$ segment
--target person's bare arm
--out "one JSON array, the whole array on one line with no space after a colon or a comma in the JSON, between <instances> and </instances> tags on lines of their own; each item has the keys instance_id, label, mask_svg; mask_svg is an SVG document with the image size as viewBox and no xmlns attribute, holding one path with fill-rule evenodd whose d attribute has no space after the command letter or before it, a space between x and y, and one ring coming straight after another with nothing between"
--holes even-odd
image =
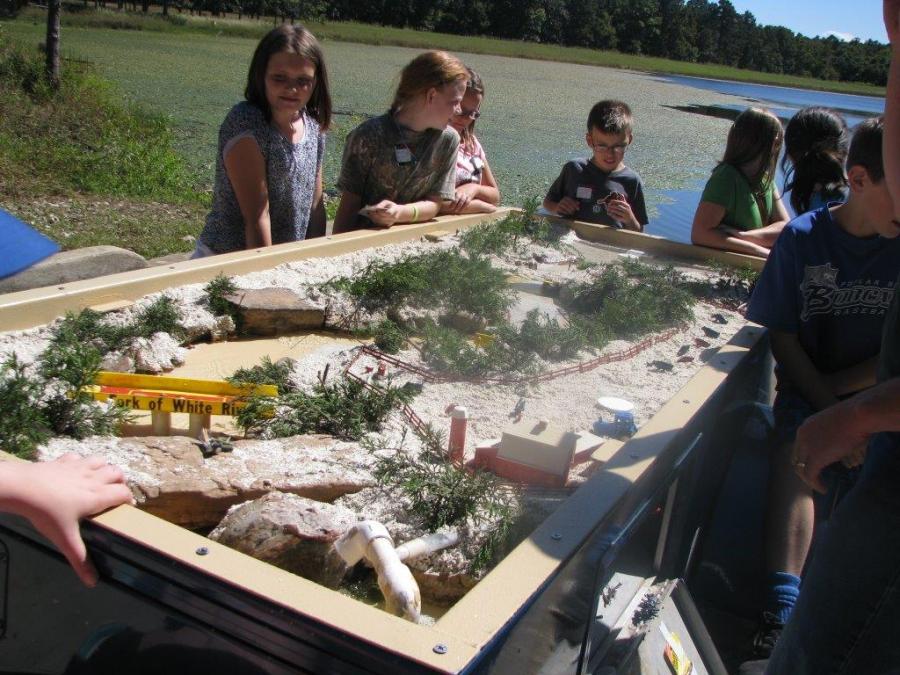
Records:
<instances>
[{"instance_id":1,"label":"person's bare arm","mask_svg":"<svg viewBox=\"0 0 900 675\"><path fill-rule=\"evenodd\" d=\"M498 206L501 201L501 197L498 185L490 167L487 161L485 160L482 172L482 180L475 198L488 203L494 206Z\"/></svg>"},{"instance_id":2,"label":"person's bare arm","mask_svg":"<svg viewBox=\"0 0 900 675\"><path fill-rule=\"evenodd\" d=\"M481 197L484 193L484 187L478 184L470 183L456 187L455 198L451 201L442 203L440 209L440 214L451 214L455 215L477 213L493 213L496 209L496 205Z\"/></svg>"},{"instance_id":3,"label":"person's bare arm","mask_svg":"<svg viewBox=\"0 0 900 675\"><path fill-rule=\"evenodd\" d=\"M346 192L342 192L333 225L333 234L337 234L357 229L359 229L358 222L358 212L363 205L361 197L354 193Z\"/></svg>"},{"instance_id":4,"label":"person's bare arm","mask_svg":"<svg viewBox=\"0 0 900 675\"><path fill-rule=\"evenodd\" d=\"M820 474L823 468L844 458L855 449L865 445L873 434L881 432L900 432L900 377L894 377L808 418L798 430L794 448L794 456L800 477L815 490L825 494L826 488Z\"/></svg>"},{"instance_id":5,"label":"person's bare arm","mask_svg":"<svg viewBox=\"0 0 900 675\"><path fill-rule=\"evenodd\" d=\"M0 461L0 509L26 518L61 551L84 584L92 587L97 581L97 573L87 554L79 529L79 519L124 503L133 503L133 498L120 468L107 464L104 458L96 456L85 458L72 454L67 454L52 462L35 462Z\"/></svg>"},{"instance_id":6,"label":"person's bare arm","mask_svg":"<svg viewBox=\"0 0 900 675\"><path fill-rule=\"evenodd\" d=\"M736 236L736 231L722 228L722 224L726 211L725 207L711 202L701 201L696 211L692 225L691 236L692 243L713 248L723 249L764 258L768 256L769 249L751 241Z\"/></svg>"},{"instance_id":7,"label":"person's bare arm","mask_svg":"<svg viewBox=\"0 0 900 675\"><path fill-rule=\"evenodd\" d=\"M324 201L323 178L321 166L316 177L315 187L307 231L306 239L324 236L326 233L326 211Z\"/></svg>"},{"instance_id":8,"label":"person's bare arm","mask_svg":"<svg viewBox=\"0 0 900 675\"><path fill-rule=\"evenodd\" d=\"M789 216L780 195L776 194L772 211L769 218L769 222L763 227L752 230L737 232L735 236L754 243L766 248L771 249L774 245L778 237L789 220Z\"/></svg>"},{"instance_id":9,"label":"person's bare arm","mask_svg":"<svg viewBox=\"0 0 900 675\"><path fill-rule=\"evenodd\" d=\"M770 330L770 336L772 352L787 379L815 409L821 410L832 405L838 401L826 378L814 365L800 344L797 334L774 330Z\"/></svg>"},{"instance_id":10,"label":"person's bare arm","mask_svg":"<svg viewBox=\"0 0 900 675\"><path fill-rule=\"evenodd\" d=\"M884 22L891 48L891 56L885 100L883 139L883 161L886 184L893 201L895 218L900 220L900 0L884 0L883 5Z\"/></svg>"},{"instance_id":11,"label":"person's bare arm","mask_svg":"<svg viewBox=\"0 0 900 675\"><path fill-rule=\"evenodd\" d=\"M246 245L247 249L272 245L268 194L266 178L265 161L255 139L248 137L237 140L224 157L224 165L239 205L244 222Z\"/></svg>"},{"instance_id":12,"label":"person's bare arm","mask_svg":"<svg viewBox=\"0 0 900 675\"><path fill-rule=\"evenodd\" d=\"M418 201L405 204L399 204L389 200L384 200L372 206L366 215L374 224L384 227L390 227L396 224L413 223L427 221L438 215L441 205L441 197L436 195Z\"/></svg>"},{"instance_id":13,"label":"person's bare arm","mask_svg":"<svg viewBox=\"0 0 900 675\"><path fill-rule=\"evenodd\" d=\"M773 208L769 218L769 225L772 225L780 223L785 224L790 220L790 216L784 204L782 195L776 192L774 198Z\"/></svg>"}]
</instances>

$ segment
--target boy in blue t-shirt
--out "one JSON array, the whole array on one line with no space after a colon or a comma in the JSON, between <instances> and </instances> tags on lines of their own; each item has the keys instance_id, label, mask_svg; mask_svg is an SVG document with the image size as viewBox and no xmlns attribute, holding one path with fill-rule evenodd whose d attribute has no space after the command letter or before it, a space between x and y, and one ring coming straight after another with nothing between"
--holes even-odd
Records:
<instances>
[{"instance_id":1,"label":"boy in blue t-shirt","mask_svg":"<svg viewBox=\"0 0 900 675\"><path fill-rule=\"evenodd\" d=\"M605 100L593 105L587 121L586 143L593 151L592 158L571 160L564 165L560 174L551 186L543 202L543 208L557 215L641 232L648 222L642 182L639 175L624 164L624 153L633 140L631 111L628 105L620 101Z\"/></svg>"},{"instance_id":2,"label":"boy in blue t-shirt","mask_svg":"<svg viewBox=\"0 0 900 675\"><path fill-rule=\"evenodd\" d=\"M754 641L755 656L768 657L799 595L801 575L812 540L815 514L811 489L796 475L793 448L795 432L807 417L875 383L875 364L879 351L884 317L893 297L900 260L900 232L892 220L894 207L885 182L882 161L882 117L861 122L854 134L846 163L850 189L848 202L801 215L787 225L774 246L752 296L747 318L768 328L777 367L777 393L775 401L775 446L770 472L766 518L766 557L769 585L761 626Z\"/></svg>"}]
</instances>

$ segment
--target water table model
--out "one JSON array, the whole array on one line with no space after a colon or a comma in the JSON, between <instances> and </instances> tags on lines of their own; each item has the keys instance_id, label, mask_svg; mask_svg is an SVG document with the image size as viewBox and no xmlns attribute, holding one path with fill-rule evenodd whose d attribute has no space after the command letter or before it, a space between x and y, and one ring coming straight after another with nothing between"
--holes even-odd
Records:
<instances>
[{"instance_id":1,"label":"water table model","mask_svg":"<svg viewBox=\"0 0 900 675\"><path fill-rule=\"evenodd\" d=\"M277 396L277 387L273 385L235 385L226 381L208 380L102 371L97 374L94 385L84 388L95 400L112 402L117 405L128 409L150 411L153 433L159 436L171 435L171 413L185 413L189 415L189 435L200 439L210 427L212 415L234 416L246 403L247 398L254 395Z\"/></svg>"},{"instance_id":2,"label":"water table model","mask_svg":"<svg viewBox=\"0 0 900 675\"><path fill-rule=\"evenodd\" d=\"M166 672L180 672L198 659L228 659L225 672L288 675L300 672L385 673L400 675L500 675L507 673L673 672L670 651L699 674L725 675L725 668L692 599L695 595L721 614L736 576L708 544L733 455L743 462L737 443L719 439L719 422L736 431L745 427L724 414L763 391L771 373L763 330L744 324L641 427L602 444L603 465L576 489L559 488L583 447L551 425L513 417L492 451L515 471L538 471L548 482L531 490L534 521L522 521L523 538L474 587L430 623L415 623L280 569L131 506L121 506L82 522L82 534L101 573L98 587L85 594L61 556L24 521L0 514L0 651L3 670L114 674L172 656ZM217 274L240 275L412 241L437 232L462 230L508 213L456 216L379 231L357 231L118 274L108 277L0 296L0 324L6 330L31 330L81 308L106 309L172 288L210 282ZM250 394L275 395L275 387L236 387L228 382L102 372L88 391L93 398L151 414L156 435L171 433L171 412L189 414L191 434L202 438L212 415L236 415ZM605 264L636 248L655 261L684 268L717 262L730 267L760 269L762 260L587 223L567 221L596 264ZM449 455L460 462L467 415L462 399L450 414ZM471 416L468 433L480 434L481 419ZM734 539L721 536L729 553ZM626 412L605 405L610 416Z\"/></svg>"}]
</instances>

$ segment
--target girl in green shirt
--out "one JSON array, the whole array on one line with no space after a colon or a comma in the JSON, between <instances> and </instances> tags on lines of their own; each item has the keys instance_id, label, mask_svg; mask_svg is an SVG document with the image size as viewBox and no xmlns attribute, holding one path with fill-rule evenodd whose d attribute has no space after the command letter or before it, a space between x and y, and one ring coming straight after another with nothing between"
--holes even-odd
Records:
<instances>
[{"instance_id":1,"label":"girl in green shirt","mask_svg":"<svg viewBox=\"0 0 900 675\"><path fill-rule=\"evenodd\" d=\"M763 257L767 255L789 217L774 184L776 164L783 140L783 132L780 120L768 110L751 107L740 114L735 120L729 132L724 157L714 170L704 190L693 221L691 237L695 244Z\"/></svg>"}]
</instances>

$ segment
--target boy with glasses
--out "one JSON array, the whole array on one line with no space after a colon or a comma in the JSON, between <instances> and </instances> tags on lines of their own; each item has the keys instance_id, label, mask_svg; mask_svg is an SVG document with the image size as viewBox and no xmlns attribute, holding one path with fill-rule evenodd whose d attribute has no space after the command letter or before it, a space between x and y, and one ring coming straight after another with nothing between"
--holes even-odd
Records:
<instances>
[{"instance_id":1,"label":"boy with glasses","mask_svg":"<svg viewBox=\"0 0 900 675\"><path fill-rule=\"evenodd\" d=\"M621 101L603 100L594 105L588 116L586 142L594 153L590 159L576 159L566 163L558 177L551 186L543 203L545 209L559 216L641 232L648 222L642 181L639 175L624 164L625 149L632 143L632 115L629 106Z\"/></svg>"}]
</instances>

